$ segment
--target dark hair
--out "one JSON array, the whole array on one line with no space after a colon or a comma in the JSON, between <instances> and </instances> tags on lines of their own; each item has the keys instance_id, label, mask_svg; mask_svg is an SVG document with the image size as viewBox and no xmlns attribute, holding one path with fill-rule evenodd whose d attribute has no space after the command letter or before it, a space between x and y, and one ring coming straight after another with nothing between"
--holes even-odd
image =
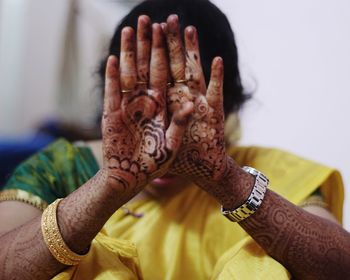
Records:
<instances>
[{"instance_id":1,"label":"dark hair","mask_svg":"<svg viewBox=\"0 0 350 280\"><path fill-rule=\"evenodd\" d=\"M201 59L203 70L207 84L210 78L211 62L215 56L221 56L224 61L225 76L224 79L224 109L226 115L233 111L237 111L241 106L250 96L244 93L238 67L238 58L234 35L227 18L214 4L207 0L147 0L134 7L121 21L116 30L111 41L109 49L109 55L115 55L119 57L120 51L120 37L122 28L126 26L130 26L136 29L139 16L144 14L149 16L153 22L166 22L167 17L171 14L178 14L182 32L186 26L191 25L195 26L198 31ZM104 84L106 61L107 58L101 63L99 72L102 84Z\"/></svg>"}]
</instances>

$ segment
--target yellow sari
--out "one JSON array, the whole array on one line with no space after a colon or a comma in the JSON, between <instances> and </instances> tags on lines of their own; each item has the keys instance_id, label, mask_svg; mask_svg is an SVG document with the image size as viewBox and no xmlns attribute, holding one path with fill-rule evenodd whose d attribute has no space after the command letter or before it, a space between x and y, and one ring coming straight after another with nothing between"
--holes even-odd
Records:
<instances>
[{"instance_id":1,"label":"yellow sari","mask_svg":"<svg viewBox=\"0 0 350 280\"><path fill-rule=\"evenodd\" d=\"M85 259L78 265L67 269L56 276L54 280L69 279L96 279L100 280L115 279L221 279L290 279L290 274L284 267L265 253L262 248L235 223L230 222L220 214L218 203L199 188L193 185L185 188L176 195L161 201L146 199L130 203L127 208L134 213L142 214L143 218L138 218L133 215L126 215L122 209L118 210L108 221L92 243L90 251ZM270 179L271 184L270 188L293 203L298 204L319 188L332 213L341 223L344 193L341 177L337 171L279 150L254 147L247 148L233 148L229 153L240 164L254 167L265 173Z\"/></svg>"}]
</instances>

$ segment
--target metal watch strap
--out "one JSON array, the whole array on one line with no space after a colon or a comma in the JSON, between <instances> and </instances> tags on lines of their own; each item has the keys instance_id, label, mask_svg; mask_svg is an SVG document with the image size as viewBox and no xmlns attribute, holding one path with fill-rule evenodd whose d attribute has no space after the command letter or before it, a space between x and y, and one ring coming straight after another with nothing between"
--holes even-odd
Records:
<instances>
[{"instance_id":1,"label":"metal watch strap","mask_svg":"<svg viewBox=\"0 0 350 280\"><path fill-rule=\"evenodd\" d=\"M255 183L251 193L246 202L239 207L233 210L227 210L221 207L221 213L230 220L234 222L239 222L247 218L251 215L255 213L262 203L269 183L269 179L265 175L259 171L251 167L245 166L241 169L254 176L255 176Z\"/></svg>"}]
</instances>

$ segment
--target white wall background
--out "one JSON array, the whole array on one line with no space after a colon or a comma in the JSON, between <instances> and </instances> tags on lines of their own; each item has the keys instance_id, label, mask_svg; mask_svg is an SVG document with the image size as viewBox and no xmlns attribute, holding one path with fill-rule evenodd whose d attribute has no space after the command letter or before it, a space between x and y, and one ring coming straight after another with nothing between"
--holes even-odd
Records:
<instances>
[{"instance_id":1,"label":"white wall background","mask_svg":"<svg viewBox=\"0 0 350 280\"><path fill-rule=\"evenodd\" d=\"M350 192L350 135L348 122L350 118L350 85L349 81L350 67L350 2L346 0L302 0L288 1L268 0L262 1L214 0L216 4L227 14L235 32L239 50L242 75L248 89L253 89L256 79L257 85L253 100L248 103L242 115L243 131L242 143L278 147L337 168L343 173L348 195ZM94 115L98 98L94 72L116 24L132 5L139 1L107 0L48 1L44 0L0 0L0 137L26 134L38 121L50 116L59 116L88 123ZM345 208L345 227L350 230L350 200L346 199Z\"/></svg>"},{"instance_id":2,"label":"white wall background","mask_svg":"<svg viewBox=\"0 0 350 280\"><path fill-rule=\"evenodd\" d=\"M52 115L56 110L56 97L55 93L59 83L58 79L62 57L66 24L68 16L69 0L52 1L38 0L29 1L23 0L0 0L0 94L1 98L0 105L0 136L24 133L40 119Z\"/></svg>"}]
</instances>

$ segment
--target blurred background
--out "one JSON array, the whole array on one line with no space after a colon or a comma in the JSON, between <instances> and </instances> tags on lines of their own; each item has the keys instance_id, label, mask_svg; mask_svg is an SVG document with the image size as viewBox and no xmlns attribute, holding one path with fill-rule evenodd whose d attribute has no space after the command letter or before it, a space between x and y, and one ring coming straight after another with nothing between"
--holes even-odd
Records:
<instances>
[{"instance_id":1,"label":"blurred background","mask_svg":"<svg viewBox=\"0 0 350 280\"><path fill-rule=\"evenodd\" d=\"M350 2L346 0L329 1L325 0L305 0L286 1L270 0L260 1L217 0L213 2L227 14L236 35L243 81L247 91L255 91L254 96L241 113L242 125L241 145L258 145L281 148L341 170L346 185L345 218L345 227L350 230L350 175L350 124L350 85L349 81L350 67ZM96 122L100 104L100 92L97 72L100 60L106 53L109 41L118 22L139 1L105 0L0 0L0 154L0 169L3 176L10 167L10 162L18 159L51 141L57 132L73 130L73 139L81 136L74 133L76 127L89 139L99 134L93 128ZM66 124L63 128L57 125L57 120ZM27 148L19 152L18 147L23 147L24 142ZM12 151L11 155L5 151Z\"/></svg>"}]
</instances>

